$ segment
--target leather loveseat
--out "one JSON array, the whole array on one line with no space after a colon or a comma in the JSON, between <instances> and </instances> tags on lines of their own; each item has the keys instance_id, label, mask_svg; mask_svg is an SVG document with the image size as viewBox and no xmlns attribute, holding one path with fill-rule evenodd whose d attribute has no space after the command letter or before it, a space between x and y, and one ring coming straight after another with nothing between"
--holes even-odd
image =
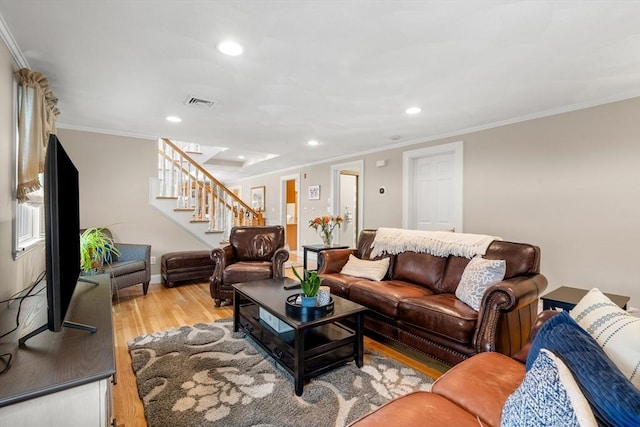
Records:
<instances>
[{"instance_id":1,"label":"leather loveseat","mask_svg":"<svg viewBox=\"0 0 640 427\"><path fill-rule=\"evenodd\" d=\"M488 247L483 258L506 261L505 279L487 288L478 312L456 298L455 292L464 270L470 260L459 256L438 257L426 253L406 252L390 256L389 268L382 281L374 281L340 273L351 254L362 260L370 260L376 230L362 230L356 249L337 249L320 252L318 256L319 273L323 280L322 284L330 287L331 293L364 305L368 308L364 323L365 334L416 356L426 355L451 366L481 352L496 351L511 356L521 349L537 316L539 297L548 284L546 278L539 273L540 251L537 246L494 240Z\"/></svg>"},{"instance_id":2,"label":"leather loveseat","mask_svg":"<svg viewBox=\"0 0 640 427\"><path fill-rule=\"evenodd\" d=\"M589 301L577 313L561 312L548 310L541 313L534 324L528 342L513 358L494 352L484 352L476 355L450 369L432 385L431 391L418 391L396 398L352 423L349 427L364 427L397 425L399 421L405 426L456 427L541 426L580 426L585 427L608 426L640 426L640 391L634 383L634 367L638 356L634 351L633 339L621 340L597 341L602 335L611 336L617 334L606 327L615 324L618 333L629 338L635 335L637 319L619 310L614 318L600 317L604 312L611 311L612 302L596 303Z\"/></svg>"},{"instance_id":3,"label":"leather loveseat","mask_svg":"<svg viewBox=\"0 0 640 427\"><path fill-rule=\"evenodd\" d=\"M500 426L503 407L509 396L518 388L526 374L525 365L531 342L544 322L558 313L551 311L544 311L539 317L532 328L529 341L525 347L512 358L506 356L500 353L490 352L481 353L456 366L448 371L433 384L430 392L422 391L410 393L393 400L352 423L350 427L394 426L401 419L403 425L410 426L427 425L433 427Z\"/></svg>"}]
</instances>

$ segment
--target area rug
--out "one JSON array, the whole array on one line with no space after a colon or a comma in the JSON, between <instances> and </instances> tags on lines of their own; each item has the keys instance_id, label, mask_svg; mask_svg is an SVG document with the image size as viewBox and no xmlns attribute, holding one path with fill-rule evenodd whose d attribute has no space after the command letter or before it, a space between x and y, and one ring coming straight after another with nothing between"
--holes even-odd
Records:
<instances>
[{"instance_id":1,"label":"area rug","mask_svg":"<svg viewBox=\"0 0 640 427\"><path fill-rule=\"evenodd\" d=\"M343 426L396 397L417 390L430 390L432 379L378 353L365 352L364 366L360 369L352 362L313 379L305 385L303 395L298 397L294 392L292 377L259 349L242 332L232 333L232 321L226 320L212 323L195 325L137 337L128 343L139 392L149 427L244 426L312 427Z\"/></svg>"}]
</instances>

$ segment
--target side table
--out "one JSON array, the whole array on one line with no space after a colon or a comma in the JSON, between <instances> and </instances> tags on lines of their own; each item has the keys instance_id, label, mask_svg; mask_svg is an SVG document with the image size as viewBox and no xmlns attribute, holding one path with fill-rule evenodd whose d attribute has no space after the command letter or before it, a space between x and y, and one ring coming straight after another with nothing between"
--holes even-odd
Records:
<instances>
[{"instance_id":1,"label":"side table","mask_svg":"<svg viewBox=\"0 0 640 427\"><path fill-rule=\"evenodd\" d=\"M543 310L553 310L560 309L568 311L574 308L577 303L587 294L588 290L565 286L561 286L555 290L541 297L543 304ZM613 302L620 307L625 310L627 309L627 304L631 297L605 293L605 295Z\"/></svg>"},{"instance_id":2,"label":"side table","mask_svg":"<svg viewBox=\"0 0 640 427\"><path fill-rule=\"evenodd\" d=\"M343 249L347 249L350 247L346 245L338 245L326 246L322 244L317 244L313 245L303 245L303 266L304 270L307 270L307 252L311 252L318 253L324 250Z\"/></svg>"}]
</instances>

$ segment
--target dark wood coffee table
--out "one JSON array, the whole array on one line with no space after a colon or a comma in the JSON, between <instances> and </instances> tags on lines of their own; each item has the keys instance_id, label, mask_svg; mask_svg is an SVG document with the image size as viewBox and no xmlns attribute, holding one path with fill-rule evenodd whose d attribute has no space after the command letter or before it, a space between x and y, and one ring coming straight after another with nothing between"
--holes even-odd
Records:
<instances>
[{"instance_id":1,"label":"dark wood coffee table","mask_svg":"<svg viewBox=\"0 0 640 427\"><path fill-rule=\"evenodd\" d=\"M233 326L235 332L241 328L266 352L282 367L294 377L295 393L302 396L304 381L353 360L359 368L363 365L363 336L362 331L363 315L366 310L364 306L333 295L334 308L332 312L314 320L305 320L287 315L286 298L291 295L302 292L298 289L285 290L283 286L297 283L290 278L264 280L234 284L234 317ZM260 308L290 327L289 331L279 333L260 318ZM349 318L353 319L354 328L350 328L339 322Z\"/></svg>"}]
</instances>

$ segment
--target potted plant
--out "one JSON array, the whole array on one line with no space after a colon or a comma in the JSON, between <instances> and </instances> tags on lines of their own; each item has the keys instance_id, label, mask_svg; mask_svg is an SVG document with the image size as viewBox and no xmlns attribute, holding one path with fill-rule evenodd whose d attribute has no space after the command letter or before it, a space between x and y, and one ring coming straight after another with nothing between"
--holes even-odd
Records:
<instances>
[{"instance_id":1,"label":"potted plant","mask_svg":"<svg viewBox=\"0 0 640 427\"><path fill-rule=\"evenodd\" d=\"M84 272L88 273L94 270L99 269L106 263L110 264L114 256L121 255L110 236L104 232L104 228L99 228L93 227L85 230L80 236L81 267Z\"/></svg>"},{"instance_id":2,"label":"potted plant","mask_svg":"<svg viewBox=\"0 0 640 427\"><path fill-rule=\"evenodd\" d=\"M293 265L292 267L293 273L300 281L302 291L303 295L301 299L301 306L306 307L316 307L316 295L320 287L322 279L318 275L317 271L310 272L303 269L303 277L300 276Z\"/></svg>"}]
</instances>

